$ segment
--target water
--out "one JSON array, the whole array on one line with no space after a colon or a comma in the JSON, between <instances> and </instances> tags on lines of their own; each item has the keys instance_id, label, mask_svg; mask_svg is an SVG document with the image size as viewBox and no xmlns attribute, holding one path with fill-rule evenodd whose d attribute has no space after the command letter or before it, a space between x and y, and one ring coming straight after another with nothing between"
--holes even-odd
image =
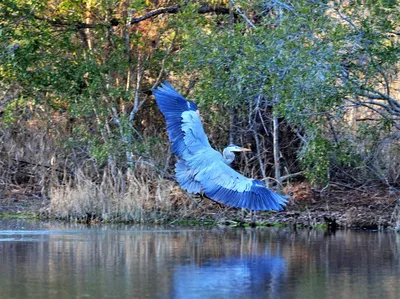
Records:
<instances>
[{"instance_id":1,"label":"water","mask_svg":"<svg viewBox=\"0 0 400 299\"><path fill-rule=\"evenodd\" d=\"M84 226L13 221L2 221L0 225L0 298L224 298L400 298L400 234L388 233L341 231L331 234L320 231L293 231L281 229L230 229L226 228L200 229L167 228L128 226L98 226L89 228Z\"/></svg>"}]
</instances>

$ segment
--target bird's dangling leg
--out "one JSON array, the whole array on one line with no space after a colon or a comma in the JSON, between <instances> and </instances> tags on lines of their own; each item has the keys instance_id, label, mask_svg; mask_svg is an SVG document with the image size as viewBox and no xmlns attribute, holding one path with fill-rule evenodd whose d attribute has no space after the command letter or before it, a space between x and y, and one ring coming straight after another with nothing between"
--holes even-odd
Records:
<instances>
[{"instance_id":1,"label":"bird's dangling leg","mask_svg":"<svg viewBox=\"0 0 400 299\"><path fill-rule=\"evenodd\" d=\"M198 202L199 204L202 203L205 197L203 193L204 192L201 192L197 194L200 196L200 200Z\"/></svg>"},{"instance_id":2,"label":"bird's dangling leg","mask_svg":"<svg viewBox=\"0 0 400 299\"><path fill-rule=\"evenodd\" d=\"M189 192L186 191L184 192L187 197L198 207L200 207L200 204L199 204L202 200L202 199L198 202L195 200Z\"/></svg>"},{"instance_id":3,"label":"bird's dangling leg","mask_svg":"<svg viewBox=\"0 0 400 299\"><path fill-rule=\"evenodd\" d=\"M223 205L221 203L217 202L216 203L219 211L222 211L223 209Z\"/></svg>"}]
</instances>

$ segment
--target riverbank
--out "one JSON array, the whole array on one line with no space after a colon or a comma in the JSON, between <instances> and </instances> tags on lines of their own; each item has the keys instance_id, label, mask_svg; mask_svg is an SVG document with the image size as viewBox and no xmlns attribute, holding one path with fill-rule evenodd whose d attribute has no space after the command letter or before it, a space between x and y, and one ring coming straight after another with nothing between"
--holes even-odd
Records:
<instances>
[{"instance_id":1,"label":"riverbank","mask_svg":"<svg viewBox=\"0 0 400 299\"><path fill-rule=\"evenodd\" d=\"M193 200L192 208L182 213L178 206L175 212L172 208L167 214L161 215L159 210L160 217L155 216L147 218L147 222L168 223L179 225L213 225L217 224L235 226L248 226L252 225L267 226L286 226L308 228L342 229L346 228L375 230L394 229L399 219L399 213L396 207L396 197L384 188L380 187L359 188L337 184L331 184L327 190L315 190L305 183L301 183L285 189L286 193L293 194L285 210L281 212L268 212L260 211L255 213L223 206L206 199L201 200L198 204L193 204L199 198L182 198L182 201ZM49 212L50 200L23 193L16 192L8 194L7 198L0 198L0 218L23 218L52 219L57 218ZM87 222L102 222L101 218L90 214L77 218L69 217L61 220ZM116 219L108 222L123 222L125 221Z\"/></svg>"},{"instance_id":2,"label":"riverbank","mask_svg":"<svg viewBox=\"0 0 400 299\"><path fill-rule=\"evenodd\" d=\"M366 229L373 230L394 229L399 218L398 210L396 206L397 199L395 195L388 192L387 189L379 186L364 188L359 188L341 184L331 184L328 190L322 191L313 189L309 186L305 184L300 184L295 191L293 198L285 211L281 213L277 213L270 217L268 221L275 223L285 223L293 225L302 225L308 227L323 225L334 228Z\"/></svg>"}]
</instances>

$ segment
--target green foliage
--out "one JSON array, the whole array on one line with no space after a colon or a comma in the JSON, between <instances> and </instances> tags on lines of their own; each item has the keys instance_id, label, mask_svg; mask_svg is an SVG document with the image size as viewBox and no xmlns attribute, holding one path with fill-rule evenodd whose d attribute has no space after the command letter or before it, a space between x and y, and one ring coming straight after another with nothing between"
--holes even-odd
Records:
<instances>
[{"instance_id":1,"label":"green foliage","mask_svg":"<svg viewBox=\"0 0 400 299\"><path fill-rule=\"evenodd\" d=\"M390 79L388 74L396 73L400 53L397 39L390 37L389 31L394 30L399 23L399 14L389 0L375 5L367 1L353 2L344 5L322 2L299 1L291 2L255 1L235 1L242 14L236 14L233 21L228 16L200 17L202 26L196 26L188 19L194 15L182 13L175 21L183 33L181 42L184 46L179 57L179 64L182 70L197 78L194 95L199 105L221 107L216 111L225 113L218 116L220 124L229 117L230 107L236 108L242 120L250 119L256 105L260 107L273 106L273 112L304 132L304 140L299 158L310 179L315 182L325 182L329 177L331 163L354 165L350 160L360 162L355 146L346 142L345 135L334 142L328 135L325 116L336 119L343 119L346 115L347 100L356 98L362 105L370 100L359 98L367 90L383 87ZM384 122L389 125L394 121L390 115ZM338 126L339 132L347 126ZM256 104L261 94L262 102ZM394 13L387 18L387 11ZM250 130L255 124L249 124Z\"/></svg>"},{"instance_id":2,"label":"green foliage","mask_svg":"<svg viewBox=\"0 0 400 299\"><path fill-rule=\"evenodd\" d=\"M153 38L146 35L154 24L141 28L132 28L129 33L129 54L127 50L127 39L125 29L128 14L126 8L132 9L137 14L144 14L151 3L147 1L127 1L125 5L117 5L111 1L83 2L72 0L63 0L56 3L52 1L6 0L0 3L0 89L13 90L21 100L13 100L6 104L1 121L7 124L17 121L24 107L29 103L33 111L39 111L48 118L59 117L61 121L69 119L71 136L64 136L65 149L83 151L103 165L111 155L123 165L126 161L125 151L137 150L141 152L150 150L132 129L133 123L128 120L132 107L133 98L137 88L135 80L139 51L144 59L142 68L146 68L146 75L151 78L157 75L160 68L159 59L165 56L165 44L158 49L146 49L148 39ZM120 16L119 24L112 27L103 25ZM88 29L79 28L87 22L99 24ZM34 113L25 118L37 117ZM145 77L142 84L148 84ZM163 24L158 27L163 31Z\"/></svg>"},{"instance_id":3,"label":"green foliage","mask_svg":"<svg viewBox=\"0 0 400 299\"><path fill-rule=\"evenodd\" d=\"M329 166L330 162L329 155L332 149L332 145L330 141L320 136L315 136L314 138L309 140L306 148L304 148L300 155L300 160L304 168L307 170L306 173L307 178L313 183L319 184L327 182L329 178Z\"/></svg>"},{"instance_id":4,"label":"green foliage","mask_svg":"<svg viewBox=\"0 0 400 299\"><path fill-rule=\"evenodd\" d=\"M3 220L16 219L33 220L31 221L40 219L38 218L40 217L36 214L34 213L30 213L24 212L26 213L19 212L15 213L3 212L1 213L0 214L0 219Z\"/></svg>"},{"instance_id":5,"label":"green foliage","mask_svg":"<svg viewBox=\"0 0 400 299\"><path fill-rule=\"evenodd\" d=\"M399 127L396 115L400 115L400 109L386 98L392 96L397 73L400 49L397 39L400 14L395 1L352 1L338 2L301 0L297 1L235 0L231 14L198 14L199 7L204 7L204 2L171 1L169 5L179 4L183 8L167 17L163 14L131 26L126 25L130 9L136 18L160 7L157 2L144 0L81 2L73 0L50 1L28 0L5 0L0 3L0 89L5 91L7 100L1 103L1 123L6 124L32 118L57 122L65 134L59 135L66 151L77 151L104 166L110 159L126 167L127 154L151 155L157 159L166 139L161 139L159 127L163 125L147 92L159 78L169 77L183 91L189 82L196 82L189 95L195 98L203 113L212 144L219 147L228 140L229 118L234 110L238 140L255 144L254 134L262 139L261 152L270 154L271 118L276 115L289 130L279 133L284 140L288 132L297 132L301 141L289 141L283 155L292 156L295 152L299 153L300 168L306 170L308 178L317 184L329 180L332 164L350 168L362 164L366 154L383 138ZM349 125L349 105L358 108L363 107L373 112L374 122ZM230 5L227 0L210 0L205 3L226 9ZM136 112L134 120L130 119L134 105L144 103ZM375 99L387 106L371 104ZM334 126L326 122L335 119ZM360 143L364 150L357 149Z\"/></svg>"}]
</instances>

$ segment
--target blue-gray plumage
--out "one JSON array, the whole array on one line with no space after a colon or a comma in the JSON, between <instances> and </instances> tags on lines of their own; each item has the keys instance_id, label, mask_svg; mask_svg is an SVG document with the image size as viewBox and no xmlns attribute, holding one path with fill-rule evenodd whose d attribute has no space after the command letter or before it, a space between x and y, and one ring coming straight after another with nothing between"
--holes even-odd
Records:
<instances>
[{"instance_id":1,"label":"blue-gray plumage","mask_svg":"<svg viewBox=\"0 0 400 299\"><path fill-rule=\"evenodd\" d=\"M182 188L191 193L198 193L203 192L209 198L233 207L247 208L253 210L282 210L287 201L284 196L278 194L264 187L263 182L247 178L237 172L228 165L234 160L234 152L248 151L247 149L234 145L230 145L223 150L223 155L212 148L204 131L196 104L187 100L181 95L168 83L164 82L161 86L153 91L157 103L166 120L167 130L173 153L179 158L176 164L176 179Z\"/></svg>"}]
</instances>

